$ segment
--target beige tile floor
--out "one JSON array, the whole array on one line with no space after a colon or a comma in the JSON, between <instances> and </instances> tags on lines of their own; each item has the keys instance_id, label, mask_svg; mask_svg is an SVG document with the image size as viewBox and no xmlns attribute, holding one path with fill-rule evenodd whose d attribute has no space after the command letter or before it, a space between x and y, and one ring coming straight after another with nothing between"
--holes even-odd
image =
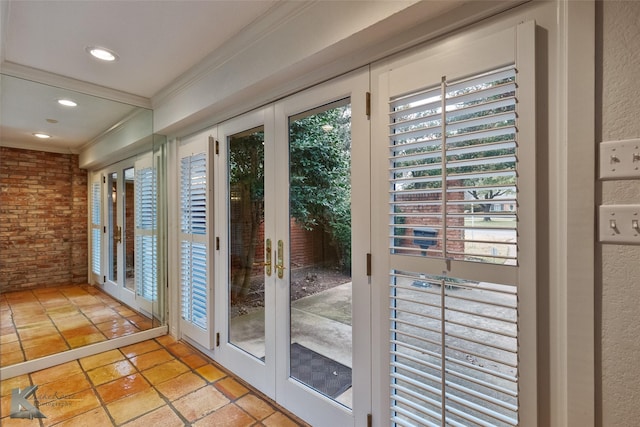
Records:
<instances>
[{"instance_id":1,"label":"beige tile floor","mask_svg":"<svg viewBox=\"0 0 640 427\"><path fill-rule=\"evenodd\" d=\"M87 285L72 285L59 287L10 292L0 294L0 366L6 366L117 337L123 336L148 329L152 326L151 321L146 317L130 309L97 288Z\"/></svg>"},{"instance_id":2,"label":"beige tile floor","mask_svg":"<svg viewBox=\"0 0 640 427\"><path fill-rule=\"evenodd\" d=\"M98 354L32 373L0 381L0 423L3 427L18 426L89 426L93 427L110 426L177 426L223 426L227 427L254 426L307 426L219 366L195 349L168 336L158 338ZM22 389L30 385L38 385L37 391L27 400L48 418L30 420L10 417L12 389Z\"/></svg>"}]
</instances>

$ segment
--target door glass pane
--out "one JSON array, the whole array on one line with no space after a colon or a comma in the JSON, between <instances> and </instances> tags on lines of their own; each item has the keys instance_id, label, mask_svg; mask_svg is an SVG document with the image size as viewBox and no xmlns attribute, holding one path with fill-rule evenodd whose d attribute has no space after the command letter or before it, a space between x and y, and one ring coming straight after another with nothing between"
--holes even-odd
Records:
<instances>
[{"instance_id":1,"label":"door glass pane","mask_svg":"<svg viewBox=\"0 0 640 427\"><path fill-rule=\"evenodd\" d=\"M290 376L350 408L351 402L352 334L351 321L351 179L350 175L351 139L351 108L347 99L289 118L290 192L290 243Z\"/></svg>"},{"instance_id":2,"label":"door glass pane","mask_svg":"<svg viewBox=\"0 0 640 427\"><path fill-rule=\"evenodd\" d=\"M135 231L134 215L135 207L135 192L134 183L135 173L133 167L124 170L124 197L125 203L123 207L124 209L123 251L125 255L125 287L133 292L135 285L135 271L134 267L135 251L134 237Z\"/></svg>"},{"instance_id":3,"label":"door glass pane","mask_svg":"<svg viewBox=\"0 0 640 427\"><path fill-rule=\"evenodd\" d=\"M229 336L229 342L241 348L257 358L265 358L265 347L264 270L263 265L264 255L264 127L259 127L229 137L228 167L229 247Z\"/></svg>"},{"instance_id":4,"label":"door glass pane","mask_svg":"<svg viewBox=\"0 0 640 427\"><path fill-rule=\"evenodd\" d=\"M117 172L109 173L108 180L109 195L108 198L109 245L108 279L113 282L117 282L117 249L120 238L120 230L118 226L117 211L118 194L117 185Z\"/></svg>"}]
</instances>

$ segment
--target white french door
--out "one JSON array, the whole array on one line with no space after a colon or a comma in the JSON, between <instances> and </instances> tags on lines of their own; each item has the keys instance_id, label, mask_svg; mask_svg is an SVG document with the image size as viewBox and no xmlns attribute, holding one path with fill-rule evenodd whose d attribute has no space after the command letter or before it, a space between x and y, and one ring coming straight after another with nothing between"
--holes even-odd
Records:
<instances>
[{"instance_id":1,"label":"white french door","mask_svg":"<svg viewBox=\"0 0 640 427\"><path fill-rule=\"evenodd\" d=\"M102 202L104 219L103 239L103 286L104 290L119 300L132 307L137 309L135 299L135 226L134 222L135 214L135 171L134 160L130 159L113 165L102 172L103 180Z\"/></svg>"},{"instance_id":2,"label":"white french door","mask_svg":"<svg viewBox=\"0 0 640 427\"><path fill-rule=\"evenodd\" d=\"M369 250L369 131L365 108L368 79L366 72L357 72L219 125L216 129L219 147L215 165L217 182L216 219L220 248L216 255L216 331L220 341L213 354L218 361L312 425L362 425L370 411L370 290L365 263Z\"/></svg>"},{"instance_id":3,"label":"white french door","mask_svg":"<svg viewBox=\"0 0 640 427\"><path fill-rule=\"evenodd\" d=\"M378 64L372 69L373 109L372 116L374 181L373 206L373 273L380 283L374 298L376 324L375 347L385 350L375 355L376 395L374 399L376 425L409 426L536 426L536 340L535 131L534 24L529 22L498 31L459 35Z\"/></svg>"},{"instance_id":4,"label":"white french door","mask_svg":"<svg viewBox=\"0 0 640 427\"><path fill-rule=\"evenodd\" d=\"M240 376L268 396L275 398L275 341L275 310L269 309L275 307L275 278L273 274L272 245L269 236L273 236L274 201L273 168L266 162L271 160L274 147L273 107L260 109L224 123L217 127L218 147L216 158L217 182L221 183L216 194L216 221L220 243L220 250L216 252L217 278L216 301L216 330L219 335L219 344L214 353L217 361Z\"/></svg>"}]
</instances>

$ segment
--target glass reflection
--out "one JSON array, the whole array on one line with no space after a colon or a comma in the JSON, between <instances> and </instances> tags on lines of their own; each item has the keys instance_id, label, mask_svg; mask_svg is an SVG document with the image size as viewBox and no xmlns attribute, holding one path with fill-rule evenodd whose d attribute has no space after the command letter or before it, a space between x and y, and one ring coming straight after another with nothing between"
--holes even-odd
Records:
<instances>
[{"instance_id":1,"label":"glass reflection","mask_svg":"<svg viewBox=\"0 0 640 427\"><path fill-rule=\"evenodd\" d=\"M263 358L265 354L264 327L265 317L264 306L265 290L264 269L261 262L264 258L264 128L260 127L229 137L228 175L229 189L229 261L229 341L257 358ZM246 316L252 316L251 322L247 322ZM244 321L238 322L242 315Z\"/></svg>"},{"instance_id":2,"label":"glass reflection","mask_svg":"<svg viewBox=\"0 0 640 427\"><path fill-rule=\"evenodd\" d=\"M352 328L351 233L351 108L347 99L290 118L289 124L290 234L290 361L290 376L347 407L351 407Z\"/></svg>"}]
</instances>

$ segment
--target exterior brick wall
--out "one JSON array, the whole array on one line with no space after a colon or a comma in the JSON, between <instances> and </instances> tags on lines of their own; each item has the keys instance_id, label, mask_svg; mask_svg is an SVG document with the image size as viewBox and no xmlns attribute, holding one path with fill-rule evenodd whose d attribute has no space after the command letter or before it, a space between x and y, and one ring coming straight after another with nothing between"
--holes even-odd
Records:
<instances>
[{"instance_id":1,"label":"exterior brick wall","mask_svg":"<svg viewBox=\"0 0 640 427\"><path fill-rule=\"evenodd\" d=\"M290 263L292 271L299 268L314 266L325 263L328 259L334 261L336 257L329 244L327 235L319 229L309 231L304 229L297 224L294 219L291 219L290 226Z\"/></svg>"},{"instance_id":2,"label":"exterior brick wall","mask_svg":"<svg viewBox=\"0 0 640 427\"><path fill-rule=\"evenodd\" d=\"M442 215L441 207L436 205L428 205L425 203L416 203L414 206L404 207L397 213L401 213L411 218L410 222L415 225L433 226L441 230L443 221L439 218L432 218L426 217L419 219L411 214L422 214L426 213ZM464 237L463 232L456 230L447 230L448 247L448 251L455 252L464 252ZM397 201L414 202L425 202L431 200L442 202L441 195L435 193L426 198L422 194L398 196ZM405 229L405 233L409 232L411 234L406 237L398 237L396 241L396 245L402 248L420 248L414 242L415 237L411 232ZM439 231L437 245L431 247L423 254L430 256L442 256L442 238L441 231ZM458 226L464 226L464 218L460 217L448 217L448 227ZM449 213L460 213L464 212L464 205L453 205L449 207ZM461 193L454 193L449 196L450 200L462 200L464 195ZM410 251L404 251L400 248L396 253L413 253ZM458 184L455 180L452 184Z\"/></svg>"},{"instance_id":3,"label":"exterior brick wall","mask_svg":"<svg viewBox=\"0 0 640 427\"><path fill-rule=\"evenodd\" d=\"M85 283L87 279L87 172L78 168L78 155L52 153L4 147L0 147L0 293L9 291L74 283Z\"/></svg>"},{"instance_id":4,"label":"exterior brick wall","mask_svg":"<svg viewBox=\"0 0 640 427\"><path fill-rule=\"evenodd\" d=\"M299 226L294 219L290 219L290 266L292 270L320 265L327 261L335 258L325 233L319 230L308 231ZM252 276L259 276L263 274L264 268L261 263L265 260L265 252L264 244L265 240L264 229L264 223L260 223L258 232L255 257ZM272 261L275 266L276 259L277 241L272 241ZM232 268L237 269L240 265L240 261L238 256L232 256ZM250 232L249 227L244 227L243 230L245 234L242 241L248 241ZM232 243L232 254L238 254L242 253L240 247L234 248Z\"/></svg>"}]
</instances>

